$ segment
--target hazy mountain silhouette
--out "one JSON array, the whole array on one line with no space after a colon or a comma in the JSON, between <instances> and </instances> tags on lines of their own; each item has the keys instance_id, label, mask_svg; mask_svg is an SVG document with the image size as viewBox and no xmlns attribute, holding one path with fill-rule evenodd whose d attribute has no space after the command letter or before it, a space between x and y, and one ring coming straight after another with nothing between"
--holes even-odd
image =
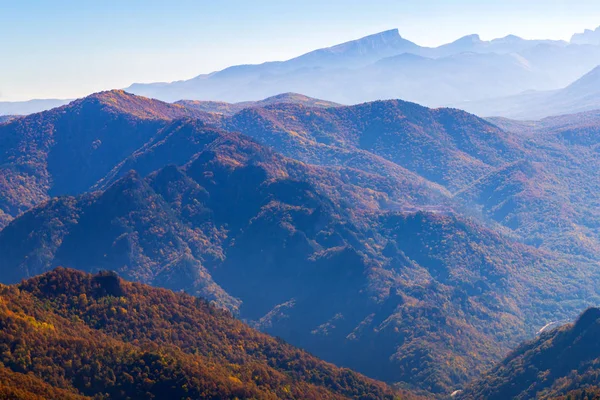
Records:
<instances>
[{"instance_id":1,"label":"hazy mountain silhouette","mask_svg":"<svg viewBox=\"0 0 600 400\"><path fill-rule=\"evenodd\" d=\"M544 117L576 113L593 110L600 109L600 65L563 89L551 91L534 91L508 97L489 100L485 101L456 104L460 107L482 116L499 116L524 120L529 119L539 119Z\"/></svg>"},{"instance_id":2,"label":"hazy mountain silhouette","mask_svg":"<svg viewBox=\"0 0 600 400\"><path fill-rule=\"evenodd\" d=\"M583 33L577 33L573 35L571 39L571 43L576 44L600 45L600 26L594 30L585 29Z\"/></svg>"},{"instance_id":3,"label":"hazy mountain silhouette","mask_svg":"<svg viewBox=\"0 0 600 400\"><path fill-rule=\"evenodd\" d=\"M26 115L38 112L44 111L64 105L73 100L45 99L36 99L34 100L15 102L0 102L0 116L13 115Z\"/></svg>"},{"instance_id":4,"label":"hazy mountain silhouette","mask_svg":"<svg viewBox=\"0 0 600 400\"><path fill-rule=\"evenodd\" d=\"M548 40L528 40L512 35L489 41L481 40L478 35L468 35L453 42L434 48L421 47L401 37L397 30L390 30L335 46L317 50L286 61L268 62L263 64L233 66L217 72L201 75L189 80L169 83L135 84L127 88L130 92L169 101L190 100L237 102L254 101L286 92L295 92L344 104L351 104L382 99L399 98L429 106L441 106L458 102L478 101L491 98L514 95L527 90L551 90L564 87L600 63L600 46ZM394 58L393 63L385 59Z\"/></svg>"}]
</instances>

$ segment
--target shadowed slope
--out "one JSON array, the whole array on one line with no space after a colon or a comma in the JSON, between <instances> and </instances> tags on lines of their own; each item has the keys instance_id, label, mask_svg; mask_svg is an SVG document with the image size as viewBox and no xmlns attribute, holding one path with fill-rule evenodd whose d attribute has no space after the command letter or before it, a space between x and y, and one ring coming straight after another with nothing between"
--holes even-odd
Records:
<instances>
[{"instance_id":1,"label":"shadowed slope","mask_svg":"<svg viewBox=\"0 0 600 400\"><path fill-rule=\"evenodd\" d=\"M341 178L280 156L246 138L233 135L223 142L199 152L180 168L171 165L145 177L128 173L102 192L51 201L24 214L0 232L1 269L12 281L62 265L93 271L110 268L131 279L201 295L237 313L265 331L282 337L326 359L387 381L407 383L437 393L447 393L486 368L519 339L548 322L547 318L585 306L593 294L597 278L585 264L515 243L472 222L449 215L422 213L379 213L358 209L343 196L353 191ZM141 166L153 159L152 152L138 156ZM362 202L368 192L356 187L354 197ZM560 273L568 265L571 279Z\"/></svg>"},{"instance_id":2,"label":"shadowed slope","mask_svg":"<svg viewBox=\"0 0 600 400\"><path fill-rule=\"evenodd\" d=\"M544 332L536 339L522 345L515 350L504 360L487 374L473 383L459 398L470 399L504 399L508 398L521 399L537 398L542 399L560 398L565 399L576 399L581 398L596 399L600 394L600 387L598 383L600 352L600 309L590 308L582 314L574 324L569 324L548 332Z\"/></svg>"}]
</instances>

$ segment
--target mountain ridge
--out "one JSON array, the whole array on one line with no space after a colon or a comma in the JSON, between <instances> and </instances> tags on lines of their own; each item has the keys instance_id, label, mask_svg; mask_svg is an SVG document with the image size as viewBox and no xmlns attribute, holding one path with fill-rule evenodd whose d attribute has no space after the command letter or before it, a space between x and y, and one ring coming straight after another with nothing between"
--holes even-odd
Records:
<instances>
[{"instance_id":1,"label":"mountain ridge","mask_svg":"<svg viewBox=\"0 0 600 400\"><path fill-rule=\"evenodd\" d=\"M11 283L61 265L92 271L116 269L124 278L204 297L273 335L277 335L328 360L384 380L442 395L461 387L502 357L511 347L557 317L568 318L597 299L593 225L598 213L570 199L569 209L552 209L555 191L580 185L582 193L593 188L594 178L570 169L566 160L577 159L594 169L593 138L580 135L580 144L570 147L561 142L561 134L521 136L460 110L428 108L397 100L325 108L286 103L246 108L230 116L206 113L117 91L97 95L61 109L22 118L0 127L0 137L7 141L4 169L49 174L47 195L19 213L0 233L0 268ZM92 170L65 168L75 160L99 160ZM22 181L2 193L34 188ZM44 168L36 171L28 160L37 161ZM38 154L23 150L23 139ZM113 142L107 154L94 153ZM517 176L517 185L504 184Z\"/></svg>"},{"instance_id":2,"label":"mountain ridge","mask_svg":"<svg viewBox=\"0 0 600 400\"><path fill-rule=\"evenodd\" d=\"M541 334L535 339L523 344L508 355L504 361L472 384L456 398L463 399L485 398L493 399L516 398L514 399L537 398L544 399L597 398L600 394L597 377L598 371L597 363L600 356L598 337L600 326L600 308L589 308L574 322Z\"/></svg>"},{"instance_id":3,"label":"mountain ridge","mask_svg":"<svg viewBox=\"0 0 600 400\"><path fill-rule=\"evenodd\" d=\"M126 89L138 94L170 101L187 100L224 101L231 102L254 101L284 92L296 92L345 104L352 104L389 98L402 98L433 107L518 94L526 90L552 90L565 86L593 67L600 64L600 46L578 45L556 40L528 40L512 35L484 42L476 33L437 47L423 47L403 38L396 28L325 48L315 50L285 61L274 61L261 64L232 66L220 71L199 75L189 80L148 84L133 84ZM374 65L386 58L400 56L410 54L432 60L428 69L408 63L398 70L379 70ZM486 62L477 62L470 58L461 59L457 64L458 71L463 70L465 77L459 72L448 70L442 59L466 53L478 53ZM504 55L503 73L493 70L499 59ZM509 65L510 58L521 60L521 65ZM433 85L427 80L433 77L438 81ZM565 61L560 63L552 62L558 58Z\"/></svg>"}]
</instances>

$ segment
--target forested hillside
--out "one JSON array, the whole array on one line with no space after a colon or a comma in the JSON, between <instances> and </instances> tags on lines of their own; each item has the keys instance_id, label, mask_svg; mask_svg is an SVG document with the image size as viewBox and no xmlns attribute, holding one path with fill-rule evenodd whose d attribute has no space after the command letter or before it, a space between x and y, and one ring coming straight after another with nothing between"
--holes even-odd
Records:
<instances>
[{"instance_id":1,"label":"forested hillside","mask_svg":"<svg viewBox=\"0 0 600 400\"><path fill-rule=\"evenodd\" d=\"M593 168L595 159L588 141L572 146L559 141L560 136L531 134L505 129L459 110L430 109L398 100L343 107L309 107L294 103L255 105L234 114L210 113L115 91L98 94L52 111L25 117L0 126L0 140L5 140L3 209L6 226L0 233L2 282L13 283L61 266L92 272L114 270L126 279L199 296L230 311L253 326L312 352L316 356L381 380L442 395L459 389L549 322L570 317L598 301L598 273L593 207L595 180L568 162L580 154L589 155L586 168ZM559 190L578 185L581 196L558 198Z\"/></svg>"},{"instance_id":2,"label":"forested hillside","mask_svg":"<svg viewBox=\"0 0 600 400\"><path fill-rule=\"evenodd\" d=\"M463 399L531 399L597 399L600 395L600 308L589 308L574 322L544 333L537 338L520 346L491 371L470 385L466 391L457 397Z\"/></svg>"},{"instance_id":3,"label":"forested hillside","mask_svg":"<svg viewBox=\"0 0 600 400\"><path fill-rule=\"evenodd\" d=\"M253 330L202 300L191 296L123 281L110 272L93 275L60 268L13 286L0 286L0 321L1 375L0 394L4 398L98 398L227 398L390 399L413 398L406 393L394 392L383 384L368 379L347 369L339 369L282 342Z\"/></svg>"}]
</instances>

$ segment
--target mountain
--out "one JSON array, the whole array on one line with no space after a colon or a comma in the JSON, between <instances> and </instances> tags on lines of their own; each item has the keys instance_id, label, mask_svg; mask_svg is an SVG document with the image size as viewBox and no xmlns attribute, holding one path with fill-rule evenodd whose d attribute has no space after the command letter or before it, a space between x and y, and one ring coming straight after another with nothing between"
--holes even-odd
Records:
<instances>
[{"instance_id":1,"label":"mountain","mask_svg":"<svg viewBox=\"0 0 600 400\"><path fill-rule=\"evenodd\" d=\"M436 393L446 393L477 375L514 344L558 314L567 317L572 306L583 307L599 281L588 265L517 244L462 218L426 213L353 216L333 204L340 199L322 196L306 182L289 180L286 170L274 169L276 164L250 156L235 153L236 146L207 152L181 170L170 166L142 180L133 173L117 181L104 192L52 200L17 218L0 233L3 280L10 282L63 265L91 272L109 268L130 279L201 296L231 310L260 329L283 338L327 360L389 382L402 382ZM560 272L568 264L571 278Z\"/></svg>"},{"instance_id":2,"label":"mountain","mask_svg":"<svg viewBox=\"0 0 600 400\"><path fill-rule=\"evenodd\" d=\"M562 88L600 64L600 46L549 40L528 40L512 35L485 42L476 33L435 48L421 47L401 37L398 30L394 29L331 47L316 50L286 61L269 62L257 65L238 65L183 81L168 83L132 84L126 91L167 101L192 100L223 102L238 102L253 101L287 92L295 92L344 104L353 104L384 99L400 98L433 107L474 102L519 94L528 90L546 91Z\"/></svg>"},{"instance_id":3,"label":"mountain","mask_svg":"<svg viewBox=\"0 0 600 400\"><path fill-rule=\"evenodd\" d=\"M26 115L48 110L64 105L70 102L72 100L46 99L36 99L34 100L15 102L0 102L0 116L11 115Z\"/></svg>"},{"instance_id":4,"label":"mountain","mask_svg":"<svg viewBox=\"0 0 600 400\"><path fill-rule=\"evenodd\" d=\"M260 109L250 109L215 122L225 129L242 132L288 156L308 163L336 167L341 165L388 177L396 175L395 184L407 188L395 193L388 192L390 199L412 197L416 190L421 194L412 205L417 207L443 205L492 224L493 229L507 228L507 232L534 246L598 258L597 248L600 244L597 227L598 215L596 207L599 183L594 172L600 165L595 149L593 117L574 118L568 128L552 133L554 128L540 124L536 134L530 135L520 131L508 132L465 112L449 109L429 109L403 101L382 101L353 106L317 110L290 105L273 106ZM407 183L417 178L425 179L420 189ZM386 209L407 209L407 204L399 206L391 204ZM425 194L437 194L426 203L422 199Z\"/></svg>"},{"instance_id":5,"label":"mountain","mask_svg":"<svg viewBox=\"0 0 600 400\"><path fill-rule=\"evenodd\" d=\"M340 104L317 99L295 93L285 93L274 96L258 101L254 101L235 103L230 103L214 101L182 100L175 103L191 108L206 112L216 113L228 115L232 115L246 108L258 108L278 104L300 104L307 107L322 107L324 108L340 106Z\"/></svg>"},{"instance_id":6,"label":"mountain","mask_svg":"<svg viewBox=\"0 0 600 400\"><path fill-rule=\"evenodd\" d=\"M539 119L551 116L580 113L586 111L600 109L600 90L596 89L600 86L600 65L579 79L562 89L551 91L529 92L518 95L479 102L456 104L466 110L482 116L499 116L523 120L532 119Z\"/></svg>"},{"instance_id":7,"label":"mountain","mask_svg":"<svg viewBox=\"0 0 600 400\"><path fill-rule=\"evenodd\" d=\"M543 74L535 73L524 58L510 54L487 53L483 54L469 53L456 54L441 58L426 57L420 54L403 53L373 61L373 63L358 67L343 67L330 68L325 66L296 68L292 65L275 68L268 65L232 67L219 72L169 84L132 85L125 90L135 94L158 98L167 101L176 101L183 99L242 102L276 95L283 92L295 92L344 104L352 104L383 99L400 98L430 106L440 106L459 101L476 100L518 93L530 89L546 90L557 87L556 82ZM470 84L476 75L478 85ZM470 81L466 81L472 71L474 74ZM437 81L431 82L433 77L439 77Z\"/></svg>"},{"instance_id":8,"label":"mountain","mask_svg":"<svg viewBox=\"0 0 600 400\"><path fill-rule=\"evenodd\" d=\"M446 185L452 189L483 175L502 163L522 157L519 145L507 134L488 122L458 110L446 109L433 110L415 104L397 100L391 100L344 107L329 108L311 107L295 104L276 104L271 106L247 108L231 116L201 116L200 119L227 132L240 132L277 151L286 156L306 163L337 168L342 167L356 169L390 179L404 188L412 183L411 194L420 187L429 192L428 196L440 197L435 201L441 201L445 194L440 185ZM139 152L150 152L154 142L162 146L161 137L171 135L167 129L117 167L120 172L112 171L110 176L121 176L130 169L138 169L142 157ZM427 164L420 156L415 157L415 152L427 151L434 155L440 165ZM199 148L189 147L189 152ZM435 190L442 193L435 196Z\"/></svg>"},{"instance_id":9,"label":"mountain","mask_svg":"<svg viewBox=\"0 0 600 400\"><path fill-rule=\"evenodd\" d=\"M147 151L148 146L160 144L161 138L174 132L177 125L170 125L174 118L200 118L208 124L227 126L222 117L178 104L170 104L135 96L119 91L112 91L90 96L55 110L18 119L0 126L0 160L4 164L0 169L0 182L3 189L0 198L0 208L7 219L15 216L46 199L50 196L81 193L95 186L101 180L120 169L122 174L128 172L122 168L129 163L124 160L139 151ZM340 147L316 146L323 140L297 143L296 139L288 138L281 146L294 146L302 152L316 147L320 158L329 158L336 153L335 159L346 159L344 167L356 170L359 164L369 175L377 174L377 180L390 182L383 186L379 183L379 192L387 191L389 198L397 197L398 191L407 191L423 199L440 197L439 188L401 167L388 162L370 153L354 153ZM205 135L206 140L223 135L210 126L196 125ZM198 152L209 142L197 141L192 137L193 146L188 149ZM346 177L360 179L360 174L347 170ZM165 160L158 160L159 164L148 172L165 165ZM424 196L417 193L425 191L430 192ZM78 164L76 170L69 167Z\"/></svg>"},{"instance_id":10,"label":"mountain","mask_svg":"<svg viewBox=\"0 0 600 400\"><path fill-rule=\"evenodd\" d=\"M419 52L422 48L414 43L401 37L397 29L393 29L387 31L367 36L357 40L351 41L331 47L313 51L285 62L285 67L300 68L352 68L365 66L383 58L404 53L412 53Z\"/></svg>"},{"instance_id":11,"label":"mountain","mask_svg":"<svg viewBox=\"0 0 600 400\"><path fill-rule=\"evenodd\" d=\"M600 45L600 26L594 30L585 29L583 33L577 33L573 35L571 39L571 43L577 44Z\"/></svg>"},{"instance_id":12,"label":"mountain","mask_svg":"<svg viewBox=\"0 0 600 400\"><path fill-rule=\"evenodd\" d=\"M202 115L199 111L126 94L121 91L99 93L73 102L63 107L13 120L0 126L0 215L13 217L53 195L82 193L112 169L116 163L146 142L172 119Z\"/></svg>"},{"instance_id":13,"label":"mountain","mask_svg":"<svg viewBox=\"0 0 600 400\"><path fill-rule=\"evenodd\" d=\"M115 91L97 94L55 110L21 118L0 127L6 154L2 168L14 175L5 192L35 193L36 187L22 176L47 177L40 198L32 197L7 219L12 219L0 233L0 269L3 282L12 284L62 265L90 272L113 269L126 279L204 297L265 332L276 335L324 359L385 381L442 395L460 388L498 361L508 350L556 318L572 318L577 311L596 302L598 295L596 208L593 171L597 164L592 135L580 134L581 142L570 146L560 134L525 134L504 129L457 109L432 109L397 100L336 107L317 107L281 102L246 108L232 115L209 113L181 104L170 104Z\"/></svg>"},{"instance_id":14,"label":"mountain","mask_svg":"<svg viewBox=\"0 0 600 400\"><path fill-rule=\"evenodd\" d=\"M6 123L11 121L12 120L16 118L18 118L18 116L8 115L4 115L6 116L0 116L0 124Z\"/></svg>"},{"instance_id":15,"label":"mountain","mask_svg":"<svg viewBox=\"0 0 600 400\"><path fill-rule=\"evenodd\" d=\"M241 132L287 157L326 168L344 187L363 187L375 195L358 190L348 190L343 196L361 209L378 210L407 210L433 206L450 207L482 218L496 227L500 224L532 245L596 257L594 247L598 241L594 194L600 183L593 178L593 170L598 164L594 148L592 119L574 119L568 131L544 136L551 128L538 129L533 138L520 132L507 132L470 114L450 109L429 109L403 101L384 101L353 106L326 108L283 103L247 108L233 115L207 113L189 106L165 103L115 91L98 94L55 110L18 119L0 126L3 153L1 173L3 190L0 199L1 219L4 225L17 215L52 196L74 194L106 187L133 168L148 174L171 163L181 166L213 141L222 142L233 131ZM504 182L517 178L523 187L504 191ZM511 165L525 160L532 164L517 174ZM496 193L495 198L482 197L484 187ZM202 119L190 125L172 119ZM576 135L578 143L564 141ZM565 195L572 192L581 193L576 197ZM319 183L317 187L335 187Z\"/></svg>"},{"instance_id":16,"label":"mountain","mask_svg":"<svg viewBox=\"0 0 600 400\"><path fill-rule=\"evenodd\" d=\"M151 97L167 101L177 101L182 99L239 102L257 100L287 92L303 93L319 98L326 98L321 91L315 91L315 79L324 82L332 77L330 73L323 75L321 71L335 71L360 68L388 56L403 53L420 47L402 38L396 30L390 30L335 46L317 50L283 62L269 62L258 65L245 65L233 66L220 71L198 76L190 80L170 83L134 84L125 90L135 94L144 94Z\"/></svg>"},{"instance_id":17,"label":"mountain","mask_svg":"<svg viewBox=\"0 0 600 400\"><path fill-rule=\"evenodd\" d=\"M540 334L538 338L522 345L512 352L499 364L456 397L460 399L532 399L577 399L581 398L596 399L600 394L600 388L598 379L600 355L600 308L590 308L582 314L576 322Z\"/></svg>"},{"instance_id":18,"label":"mountain","mask_svg":"<svg viewBox=\"0 0 600 400\"><path fill-rule=\"evenodd\" d=\"M531 48L541 45L566 46L566 42L558 40L527 40L514 35L507 35L506 37L494 39L490 41L483 41L477 34L473 34L462 37L451 43L439 46L434 51L435 56L442 57L468 52L484 54L489 53L505 54L518 53Z\"/></svg>"},{"instance_id":19,"label":"mountain","mask_svg":"<svg viewBox=\"0 0 600 400\"><path fill-rule=\"evenodd\" d=\"M459 388L486 369L512 347L558 315L566 319L595 300L598 277L589 261L527 246L491 229L500 226L455 215L452 209L461 210L451 194L526 156L520 139L483 120L458 110L444 109L433 110L399 100L333 108L315 108L292 103L245 109L232 116L206 113L119 92L102 93L60 109L20 119L4 126L28 128L29 145L39 147L41 161L63 147L70 151L59 153L63 164L39 163L52 175L47 196L59 195L15 217L0 233L2 282L11 283L62 266L94 272L108 268L131 280L201 296L229 310L256 327L306 349L324 359L380 379L440 394ZM87 150L98 139L104 144L116 139L124 144L101 156ZM20 167L22 141L7 149L20 157L8 158L7 170ZM91 170L66 168L84 157L95 161ZM32 123L53 120L51 137Z\"/></svg>"},{"instance_id":20,"label":"mountain","mask_svg":"<svg viewBox=\"0 0 600 400\"><path fill-rule=\"evenodd\" d=\"M0 393L8 398L23 398L27 392L41 396L60 394L60 398L90 398L100 396L110 398L310 398L314 399L371 398L413 398L408 393L394 392L384 385L346 369L339 369L285 343L253 330L224 312L197 298L122 280L112 273L92 275L60 268L12 286L1 286L0 321L0 345L3 349Z\"/></svg>"},{"instance_id":21,"label":"mountain","mask_svg":"<svg viewBox=\"0 0 600 400\"><path fill-rule=\"evenodd\" d=\"M400 98L428 106L435 107L468 100L475 101L503 94L507 95L521 92L528 89L541 89L555 86L550 80L534 71L525 59L516 54L460 52L439 58L433 58L404 54L384 59L354 74L345 85L354 91L356 101Z\"/></svg>"},{"instance_id":22,"label":"mountain","mask_svg":"<svg viewBox=\"0 0 600 400\"><path fill-rule=\"evenodd\" d=\"M390 100L345 107L322 109L308 109L301 106L285 105L260 109L248 109L218 123L227 130L239 131L263 143L273 147L287 156L315 164L338 165L340 161L330 156L319 157L319 152L325 150L327 155L337 148L365 151L398 165L432 182L446 186L451 190L482 175L501 163L521 157L519 147L509 135L487 122L459 110L445 109L432 110L415 104L397 100ZM419 154L428 154L427 160Z\"/></svg>"},{"instance_id":23,"label":"mountain","mask_svg":"<svg viewBox=\"0 0 600 400\"><path fill-rule=\"evenodd\" d=\"M594 132L600 125L600 110L593 110L579 113L546 117L539 120L516 120L500 117L491 117L485 119L504 130L521 136L534 137L541 137L548 133L552 133L547 138L556 137L560 137L565 143L572 139L582 145L584 141L588 144L594 144Z\"/></svg>"}]
</instances>

